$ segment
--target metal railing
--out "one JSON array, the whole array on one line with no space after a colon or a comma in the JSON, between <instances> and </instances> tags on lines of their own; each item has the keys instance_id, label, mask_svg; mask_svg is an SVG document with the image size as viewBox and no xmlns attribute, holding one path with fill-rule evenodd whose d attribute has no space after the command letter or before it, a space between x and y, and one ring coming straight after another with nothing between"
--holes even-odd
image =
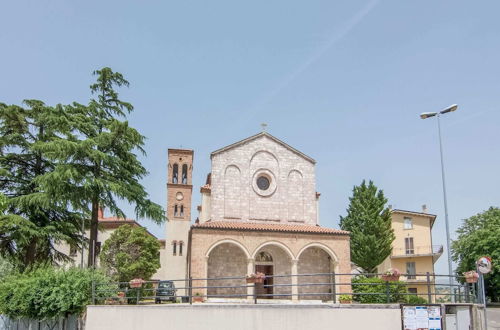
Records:
<instances>
[{"instance_id":1,"label":"metal railing","mask_svg":"<svg viewBox=\"0 0 500 330\"><path fill-rule=\"evenodd\" d=\"M393 247L391 256L394 257L401 257L417 255L441 255L443 252L443 246L441 245L433 245L431 246L419 246L412 248L394 248Z\"/></svg>"},{"instance_id":2,"label":"metal railing","mask_svg":"<svg viewBox=\"0 0 500 330\"><path fill-rule=\"evenodd\" d=\"M92 283L92 296L93 304L147 304L160 303L165 300L181 303L205 302L224 303L266 303L272 298L275 302L313 300L324 303L335 303L350 297L353 303L435 303L452 301L452 296L455 302L472 303L479 302L477 284L464 283L464 278L459 276L452 276L454 283L450 286L448 282L449 276L428 273L424 274L402 274L399 281L384 280L383 274L349 274L327 273L313 273L294 275L267 275L262 283L247 283L247 276L235 276L211 278L197 278L168 280L175 285L175 292L166 293L161 291L166 289L158 289L158 284L166 281L145 281L140 288L131 288L129 282Z\"/></svg>"}]
</instances>

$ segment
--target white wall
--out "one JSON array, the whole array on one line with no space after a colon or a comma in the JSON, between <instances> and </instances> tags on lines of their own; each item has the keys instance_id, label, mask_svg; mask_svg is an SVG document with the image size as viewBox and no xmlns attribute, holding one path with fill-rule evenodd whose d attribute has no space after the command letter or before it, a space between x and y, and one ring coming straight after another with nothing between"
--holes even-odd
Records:
<instances>
[{"instance_id":1,"label":"white wall","mask_svg":"<svg viewBox=\"0 0 500 330\"><path fill-rule=\"evenodd\" d=\"M330 306L308 305L230 305L209 305L205 304L183 305L165 305L132 306L88 306L86 328L88 330L112 329L123 330L156 329L211 330L256 330L260 329L287 330L328 329L359 329L382 330L401 330L401 316L399 306L392 308L338 308Z\"/></svg>"}]
</instances>

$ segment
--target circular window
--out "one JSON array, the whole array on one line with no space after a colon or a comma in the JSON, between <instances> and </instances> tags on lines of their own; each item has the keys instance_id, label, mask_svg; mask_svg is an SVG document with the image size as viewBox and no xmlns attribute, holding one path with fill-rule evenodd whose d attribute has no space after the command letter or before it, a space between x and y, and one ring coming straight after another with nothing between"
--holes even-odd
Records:
<instances>
[{"instance_id":1,"label":"circular window","mask_svg":"<svg viewBox=\"0 0 500 330\"><path fill-rule=\"evenodd\" d=\"M277 186L277 182L275 177L273 173L269 170L265 169L258 169L254 174L252 180L252 186L254 191L259 195L263 197L267 197L273 195L276 190Z\"/></svg>"},{"instance_id":2,"label":"circular window","mask_svg":"<svg viewBox=\"0 0 500 330\"><path fill-rule=\"evenodd\" d=\"M257 186L262 190L267 190L269 188L270 184L270 180L265 176L259 176L257 179Z\"/></svg>"}]
</instances>

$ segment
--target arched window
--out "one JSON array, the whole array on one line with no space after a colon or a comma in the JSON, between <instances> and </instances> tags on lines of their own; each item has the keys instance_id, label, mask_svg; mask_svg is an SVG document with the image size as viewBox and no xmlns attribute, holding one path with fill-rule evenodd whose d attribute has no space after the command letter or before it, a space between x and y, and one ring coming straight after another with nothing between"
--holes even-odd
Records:
<instances>
[{"instance_id":1,"label":"arched window","mask_svg":"<svg viewBox=\"0 0 500 330\"><path fill-rule=\"evenodd\" d=\"M273 260L272 256L268 253L264 251L261 251L257 256L255 259L256 262L273 262Z\"/></svg>"},{"instance_id":2,"label":"arched window","mask_svg":"<svg viewBox=\"0 0 500 330\"><path fill-rule=\"evenodd\" d=\"M182 204L180 207L180 216L183 217L184 215L184 208Z\"/></svg>"},{"instance_id":3,"label":"arched window","mask_svg":"<svg viewBox=\"0 0 500 330\"><path fill-rule=\"evenodd\" d=\"M188 168L187 164L184 164L182 167L182 184L187 184L187 172Z\"/></svg>"},{"instance_id":4,"label":"arched window","mask_svg":"<svg viewBox=\"0 0 500 330\"><path fill-rule=\"evenodd\" d=\"M182 256L183 250L183 241L179 241L179 256Z\"/></svg>"},{"instance_id":5,"label":"arched window","mask_svg":"<svg viewBox=\"0 0 500 330\"><path fill-rule=\"evenodd\" d=\"M172 179L172 183L176 184L177 182L178 184L178 164L174 164L173 167Z\"/></svg>"},{"instance_id":6,"label":"arched window","mask_svg":"<svg viewBox=\"0 0 500 330\"><path fill-rule=\"evenodd\" d=\"M178 207L176 204L174 207L174 216L178 216Z\"/></svg>"}]
</instances>

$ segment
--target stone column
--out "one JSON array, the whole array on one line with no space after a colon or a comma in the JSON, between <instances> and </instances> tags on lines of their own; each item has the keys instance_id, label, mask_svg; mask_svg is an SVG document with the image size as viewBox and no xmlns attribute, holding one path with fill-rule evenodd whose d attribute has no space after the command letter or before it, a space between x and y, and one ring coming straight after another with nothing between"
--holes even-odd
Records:
<instances>
[{"instance_id":1,"label":"stone column","mask_svg":"<svg viewBox=\"0 0 500 330\"><path fill-rule=\"evenodd\" d=\"M255 273L255 259L253 258L248 258L247 261L247 275L249 275ZM253 300L254 290L254 285L252 284L247 284L249 285L247 288L247 299L249 300Z\"/></svg>"},{"instance_id":2,"label":"stone column","mask_svg":"<svg viewBox=\"0 0 500 330\"><path fill-rule=\"evenodd\" d=\"M297 285L299 281L297 276L294 276L298 274L298 259L292 259L291 262L291 277L292 291L291 289L292 295L292 300L294 301L298 301L299 299L298 292L299 294L299 288Z\"/></svg>"}]
</instances>

